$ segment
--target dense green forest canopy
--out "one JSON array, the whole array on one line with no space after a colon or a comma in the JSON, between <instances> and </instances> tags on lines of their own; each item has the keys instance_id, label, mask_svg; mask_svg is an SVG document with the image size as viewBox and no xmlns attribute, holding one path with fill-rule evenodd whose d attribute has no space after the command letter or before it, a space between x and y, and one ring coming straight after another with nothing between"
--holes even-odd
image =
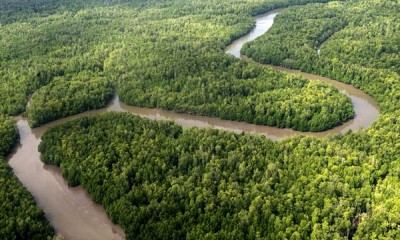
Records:
<instances>
[{"instance_id":1,"label":"dense green forest canopy","mask_svg":"<svg viewBox=\"0 0 400 240\"><path fill-rule=\"evenodd\" d=\"M399 224L399 195L397 189L400 185L400 109L398 63L399 51L393 42L398 42L399 2L386 0L376 1L338 2L290 8L277 17L277 25L266 35L247 47L244 52L256 60L267 63L280 64L340 79L363 89L378 99L384 113L372 127L366 130L323 139L296 137L277 142L272 142L262 137L211 130L183 129L171 123L149 121L128 115L112 113L93 118L83 118L54 128L47 132L40 147L45 162L61 166L70 185L82 184L96 201L104 205L111 219L124 227L128 238L134 239L139 236L144 239L204 238L209 239L258 239L396 239L400 237ZM269 48L271 43L275 44L273 49Z\"/></svg>"},{"instance_id":2,"label":"dense green forest canopy","mask_svg":"<svg viewBox=\"0 0 400 240\"><path fill-rule=\"evenodd\" d=\"M400 91L398 82L400 71L400 36L399 32L400 26L400 5L398 1L351 1L347 2L332 2L328 4L315 4L302 7L291 7L277 16L274 25L267 34L245 45L242 52L256 61L269 64L281 65L337 79L352 84L378 99L383 111L388 112L400 109Z\"/></svg>"},{"instance_id":3,"label":"dense green forest canopy","mask_svg":"<svg viewBox=\"0 0 400 240\"><path fill-rule=\"evenodd\" d=\"M400 185L400 84L398 56L400 2L387 0L355 0L290 8L278 15L276 24L268 34L246 47L244 53L258 61L296 68L345 81L364 90L378 99L383 113L377 122L367 130L321 139L300 136L276 142L257 136L196 128L184 130L171 122L156 122L124 114L111 113L92 118L82 118L53 128L45 134L40 148L44 162L60 166L69 183L74 186L80 184L89 192L95 201L103 205L111 219L123 227L129 239L233 239L400 239L400 206L398 189ZM332 92L333 100L346 100L329 86L308 82L301 78L285 75L222 55L224 46L251 28L251 16L278 7L304 3L309 1L264 1L260 0L204 1L186 1L182 0L121 2L111 1L34 1L0 1L1 7L0 47L0 113L17 114L25 111L26 101L31 100L27 111L32 125L39 125L51 120L104 105L116 90L125 102L142 106L153 106L202 114L214 103L212 90L227 90L232 95L217 100L225 104L225 111L235 101L261 101L263 96L278 108L275 96L292 95L289 100L304 96L313 86L317 95ZM2 203L1 229L8 238L42 238L53 234L41 211L36 208L33 200L5 164L0 178ZM15 125L5 116L0 131L4 131L4 155L16 139ZM181 110L174 93L188 98L190 104ZM194 99L202 94L209 103L202 108ZM310 106L311 98L301 102L298 106ZM241 87L228 89L232 80ZM199 86L207 93L196 92Z\"/></svg>"},{"instance_id":4,"label":"dense green forest canopy","mask_svg":"<svg viewBox=\"0 0 400 240\"><path fill-rule=\"evenodd\" d=\"M374 163L383 163L384 168L379 171L379 178L373 182L375 187L371 197L371 203L365 212L361 213L353 220L360 223L355 236L361 239L396 239L400 237L398 217L400 213L399 209L398 194L392 190L399 186L398 163L400 159L399 149L400 89L400 50L399 46L400 38L400 1L362 1L336 2L325 4L316 4L289 8L277 17L274 25L267 34L248 44L243 49L243 53L260 62L290 67L345 81L364 90L378 100L384 114L379 120L369 131L355 134L350 134L339 141L351 148L363 150L373 158Z\"/></svg>"},{"instance_id":5,"label":"dense green forest canopy","mask_svg":"<svg viewBox=\"0 0 400 240\"><path fill-rule=\"evenodd\" d=\"M245 134L235 134L217 130L192 128L183 131L181 127L170 122L147 120L124 113L108 113L97 117L86 117L49 129L39 147L44 163L60 166L65 177L72 186L82 185L97 202L103 205L111 219L124 228L128 239L230 239L234 238L245 239L265 238L270 239L346 239L350 238L363 239L374 234L390 237L395 236L390 227L379 227L382 221L389 221L390 225L398 224L397 212L387 216L381 208L392 208L395 204L396 191L392 190L386 197L381 195L388 187L388 181L397 183L398 178L397 171L399 154L396 148L400 139L400 129L395 118L387 118L368 131L322 140L306 137L297 137L278 142L273 142L262 137ZM379 138L390 129L398 131L387 141ZM379 208L379 212L371 211L375 206Z\"/></svg>"},{"instance_id":6,"label":"dense green forest canopy","mask_svg":"<svg viewBox=\"0 0 400 240\"><path fill-rule=\"evenodd\" d=\"M11 148L16 142L18 138L18 131L15 122L10 118L0 114L0 239L34 239L41 240L54 235L54 231L45 217L43 211L37 207L32 196L13 174L11 169L4 158L5 155L8 154Z\"/></svg>"},{"instance_id":7,"label":"dense green forest canopy","mask_svg":"<svg viewBox=\"0 0 400 240\"><path fill-rule=\"evenodd\" d=\"M18 138L18 130L16 126L15 122L12 118L8 117L3 114L0 114L0 156L5 156L16 142Z\"/></svg>"},{"instance_id":8,"label":"dense green forest canopy","mask_svg":"<svg viewBox=\"0 0 400 240\"><path fill-rule=\"evenodd\" d=\"M264 1L188 1L184 0L162 1L105 2L99 1L61 1L54 4L43 1L34 1L25 6L25 1L4 4L8 6L5 11L20 13L30 17L7 22L0 30L0 44L5 47L0 50L0 112L13 115L23 112L28 101L27 113L31 126L35 127L56 119L88 110L104 107L113 95L116 88L121 100L131 105L171 110L199 115L205 115L258 124L292 128L303 131L322 131L333 127L353 117L354 113L350 99L327 84L311 83L298 76L292 76L250 63L241 62L233 57L224 55L222 51L226 45L252 28L253 24L252 15L282 6L305 3L311 1Z\"/></svg>"}]
</instances>

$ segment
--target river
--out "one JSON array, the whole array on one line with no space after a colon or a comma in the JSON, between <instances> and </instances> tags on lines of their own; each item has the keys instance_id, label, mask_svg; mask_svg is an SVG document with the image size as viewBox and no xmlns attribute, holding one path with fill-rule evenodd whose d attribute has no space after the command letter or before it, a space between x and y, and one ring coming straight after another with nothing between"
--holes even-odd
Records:
<instances>
[{"instance_id":1,"label":"river","mask_svg":"<svg viewBox=\"0 0 400 240\"><path fill-rule=\"evenodd\" d=\"M300 74L311 80L319 79L325 82L332 84L351 98L356 114L355 118L339 126L327 131L316 133L304 133L292 130L224 120L216 118L175 113L170 111L142 108L129 106L120 102L118 96L104 109L91 111L58 120L34 129L30 128L26 119L17 117L17 122L20 135L20 144L8 157L10 165L13 169L15 174L33 195L39 207L43 208L47 218L55 228L57 233L67 239L124 239L124 233L121 228L111 223L102 207L94 203L82 187L69 188L58 167L44 165L40 160L40 154L37 149L42 135L50 127L78 117L96 115L103 112L112 111L128 112L152 119L160 119L171 120L185 127L210 127L237 132L250 132L264 135L268 138L276 140L300 134L305 134L320 137L355 130L368 127L379 117L379 108L375 100L360 90L349 85L325 78L288 69L273 67L282 71ZM274 17L281 11L276 10L255 18L256 22L256 28L245 36L237 40L227 47L226 52L249 61L239 53L244 42L250 41L263 34L272 26Z\"/></svg>"}]
</instances>

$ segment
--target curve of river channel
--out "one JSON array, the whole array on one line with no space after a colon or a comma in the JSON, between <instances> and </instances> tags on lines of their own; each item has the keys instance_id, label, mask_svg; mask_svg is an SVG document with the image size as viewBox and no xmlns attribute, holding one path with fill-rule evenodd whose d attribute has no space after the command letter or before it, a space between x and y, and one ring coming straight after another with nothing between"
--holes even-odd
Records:
<instances>
[{"instance_id":1,"label":"curve of river channel","mask_svg":"<svg viewBox=\"0 0 400 240\"><path fill-rule=\"evenodd\" d=\"M69 188L58 167L44 165L40 160L40 155L37 149L42 135L50 127L78 117L96 115L103 112L112 111L128 112L152 119L159 119L172 120L184 127L210 127L237 132L249 132L262 134L271 139L276 140L299 134L315 135L319 137L348 131L349 129L356 130L367 127L376 120L379 114L379 109L375 100L363 92L351 86L333 80L282 68L274 67L282 71L300 74L311 80L318 79L332 84L351 98L356 112L356 117L342 125L328 131L317 133L304 133L288 129L281 129L273 127L255 125L246 123L222 120L215 118L176 113L158 109L150 109L128 106L120 102L118 96L104 109L91 111L58 120L35 129L30 128L26 119L18 117L17 122L20 135L20 144L8 157L9 163L20 180L34 196L39 207L43 208L47 218L55 228L57 233L67 239L125 239L124 233L121 228L111 223L102 207L93 203L90 197L82 187ZM240 58L240 49L245 42L250 41L263 34L272 26L273 18L281 11L278 10L256 17L256 28L245 36L237 40L227 47L226 51Z\"/></svg>"}]
</instances>

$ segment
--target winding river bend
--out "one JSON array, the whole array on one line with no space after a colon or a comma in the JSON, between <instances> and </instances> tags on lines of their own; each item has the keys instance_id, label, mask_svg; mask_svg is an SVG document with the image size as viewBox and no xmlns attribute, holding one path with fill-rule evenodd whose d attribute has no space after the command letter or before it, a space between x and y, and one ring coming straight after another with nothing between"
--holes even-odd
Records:
<instances>
[{"instance_id":1,"label":"winding river bend","mask_svg":"<svg viewBox=\"0 0 400 240\"><path fill-rule=\"evenodd\" d=\"M159 119L172 120L184 127L210 127L237 132L250 132L264 135L270 139L277 140L299 134L305 134L320 137L338 133L343 133L349 130L357 130L368 127L379 117L379 110L377 102L372 98L360 90L346 84L313 75L277 67L273 67L282 71L299 74L311 80L319 79L325 82L332 84L351 98L356 114L355 118L339 126L327 131L318 133L304 133L288 129L281 129L273 127L255 125L246 123L222 120L215 118L176 113L158 109L150 109L128 106L120 102L118 96L104 109L91 111L58 120L35 129L30 128L26 119L17 117L21 141L20 144L8 158L10 164L18 178L34 196L39 207L43 208L46 216L59 234L68 239L125 239L124 233L121 228L111 223L102 207L94 203L83 188L79 187L71 188L67 184L58 168L44 165L40 160L40 155L37 149L42 135L50 127L78 117L96 115L103 112L112 111L128 112L152 119ZM273 19L282 10L275 10L260 16L256 17L256 28L248 34L234 42L226 48L226 52L240 58L240 50L244 43L252 40L266 32L273 25ZM244 60L249 60L242 56Z\"/></svg>"},{"instance_id":2,"label":"winding river bend","mask_svg":"<svg viewBox=\"0 0 400 240\"><path fill-rule=\"evenodd\" d=\"M317 136L315 137L322 137L335 134L348 132L349 130L356 131L367 128L375 121L376 121L380 114L378 104L375 99L368 95L364 92L350 85L331 79L295 70L277 66L261 64L262 65L267 66L286 73L298 74L310 80L319 80L325 83L331 84L351 99L355 113L354 119L352 119L336 127L326 131L316 133L306 132L308 133L303 133L289 129L279 129L280 131L269 134L265 134L267 137L275 140L299 134ZM253 62L251 59L241 54L240 51L244 44L253 40L267 32L272 26L275 18L283 9L277 9L255 17L256 24L255 28L246 35L236 40L225 49L225 53L230 54L236 57L244 60Z\"/></svg>"}]
</instances>

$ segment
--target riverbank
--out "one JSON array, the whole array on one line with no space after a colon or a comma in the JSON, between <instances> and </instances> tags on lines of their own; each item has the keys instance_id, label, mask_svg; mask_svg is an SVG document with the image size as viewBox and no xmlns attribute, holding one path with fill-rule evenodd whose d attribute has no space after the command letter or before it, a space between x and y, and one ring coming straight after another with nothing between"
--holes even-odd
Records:
<instances>
[{"instance_id":1,"label":"riverbank","mask_svg":"<svg viewBox=\"0 0 400 240\"><path fill-rule=\"evenodd\" d=\"M344 91L352 100L356 115L355 119L349 121L337 127L327 131L316 133L307 133L286 129L222 120L217 118L197 116L186 114L180 114L165 110L141 108L129 106L120 102L118 96L104 109L92 111L54 121L39 128L31 129L25 119L19 119L18 123L21 139L21 144L9 158L9 163L20 180L34 196L39 206L43 208L47 217L58 233L68 239L77 237L85 239L124 239L123 229L112 224L105 213L103 208L93 203L90 197L81 187L75 188L69 188L58 168L45 166L40 160L40 155L37 150L42 135L48 128L81 116L92 116L103 112L112 111L128 112L152 119L171 120L185 127L212 127L229 131L261 134L273 140L277 140L301 134L322 137L339 133L344 133L350 130L356 131L360 129L369 127L371 123L375 121L379 115L379 109L376 101L360 90L339 82L304 73L300 73L311 80L318 78L325 82L333 84L340 90ZM262 31L267 31L272 24L276 11L270 14L263 15L268 21L264 26L270 26ZM292 70L277 68L277 69L291 72ZM261 17L258 21L265 21Z\"/></svg>"}]
</instances>

